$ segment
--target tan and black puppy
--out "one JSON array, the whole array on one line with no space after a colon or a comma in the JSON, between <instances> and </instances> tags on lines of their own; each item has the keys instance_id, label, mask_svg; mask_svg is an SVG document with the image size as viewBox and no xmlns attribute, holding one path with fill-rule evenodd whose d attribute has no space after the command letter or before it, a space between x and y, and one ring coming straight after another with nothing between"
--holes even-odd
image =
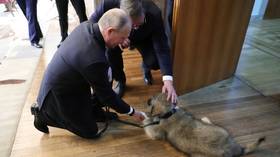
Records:
<instances>
[{"instance_id":1,"label":"tan and black puppy","mask_svg":"<svg viewBox=\"0 0 280 157\"><path fill-rule=\"evenodd\" d=\"M202 120L196 118L190 113L184 110L177 107L176 108L167 101L165 94L160 94L153 97L148 103L150 108L151 114L143 121L144 125L157 121L159 121L159 124L145 127L145 131L148 136L153 139L158 139L165 140L169 141L172 145L181 151L185 152L193 157L238 157L248 153L253 152L264 139L264 138L257 139L257 142L243 147L238 144L234 140L224 128L215 125L211 123L208 119ZM183 102L179 100L178 102L178 106L181 106Z\"/></svg>"}]
</instances>

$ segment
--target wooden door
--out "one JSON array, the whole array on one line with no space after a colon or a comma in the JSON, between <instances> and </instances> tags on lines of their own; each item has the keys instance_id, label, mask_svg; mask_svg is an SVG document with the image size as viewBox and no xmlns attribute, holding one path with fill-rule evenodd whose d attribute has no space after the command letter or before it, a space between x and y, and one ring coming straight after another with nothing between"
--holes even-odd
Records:
<instances>
[{"instance_id":1,"label":"wooden door","mask_svg":"<svg viewBox=\"0 0 280 157\"><path fill-rule=\"evenodd\" d=\"M254 0L175 0L173 16L173 42L172 46L173 52L172 56L173 58L174 80L175 86L179 94L182 94L194 90L227 78L233 75L236 69L245 36L254 2Z\"/></svg>"}]
</instances>

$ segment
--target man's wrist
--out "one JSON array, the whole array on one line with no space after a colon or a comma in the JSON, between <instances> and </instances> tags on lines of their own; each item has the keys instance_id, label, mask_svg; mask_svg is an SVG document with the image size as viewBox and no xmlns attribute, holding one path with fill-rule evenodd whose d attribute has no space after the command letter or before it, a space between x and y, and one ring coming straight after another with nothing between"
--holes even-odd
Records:
<instances>
[{"instance_id":1,"label":"man's wrist","mask_svg":"<svg viewBox=\"0 0 280 157\"><path fill-rule=\"evenodd\" d=\"M170 81L173 81L173 76L169 75L165 75L162 77L162 81L168 81L166 80Z\"/></svg>"},{"instance_id":2,"label":"man's wrist","mask_svg":"<svg viewBox=\"0 0 280 157\"><path fill-rule=\"evenodd\" d=\"M130 107L130 111L127 113L129 116L133 116L135 112L135 109L132 107Z\"/></svg>"}]
</instances>

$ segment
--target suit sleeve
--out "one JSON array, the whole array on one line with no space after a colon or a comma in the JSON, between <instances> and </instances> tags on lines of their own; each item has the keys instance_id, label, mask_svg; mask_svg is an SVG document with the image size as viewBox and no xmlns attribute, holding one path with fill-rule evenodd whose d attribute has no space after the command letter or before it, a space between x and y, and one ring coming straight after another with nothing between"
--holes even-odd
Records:
<instances>
[{"instance_id":1,"label":"suit sleeve","mask_svg":"<svg viewBox=\"0 0 280 157\"><path fill-rule=\"evenodd\" d=\"M84 73L84 75L93 88L95 92L97 97L101 103L107 105L112 108L119 113L124 114L124 113L128 113L130 110L130 106L126 103L120 98L118 97L112 89L111 83L108 80L108 68L105 63L95 63L85 68Z\"/></svg>"},{"instance_id":2,"label":"suit sleeve","mask_svg":"<svg viewBox=\"0 0 280 157\"><path fill-rule=\"evenodd\" d=\"M170 49L168 43L168 39L165 33L162 17L161 19L161 13L160 11L155 14L154 17L154 26L155 26L154 30L155 30L152 36L153 45L156 55L158 59L159 64L162 75L172 75L172 65L171 60Z\"/></svg>"},{"instance_id":3,"label":"suit sleeve","mask_svg":"<svg viewBox=\"0 0 280 157\"><path fill-rule=\"evenodd\" d=\"M91 15L90 20L91 21L94 23L97 23L103 14L107 11L113 8L119 8L119 0L101 0L99 4L96 8L93 14Z\"/></svg>"},{"instance_id":4,"label":"suit sleeve","mask_svg":"<svg viewBox=\"0 0 280 157\"><path fill-rule=\"evenodd\" d=\"M104 3L105 0L101 0L100 3L96 8L94 12L91 16L89 20L93 22L93 23L97 23L101 17L105 12L104 6L105 4L104 5L105 1Z\"/></svg>"}]
</instances>

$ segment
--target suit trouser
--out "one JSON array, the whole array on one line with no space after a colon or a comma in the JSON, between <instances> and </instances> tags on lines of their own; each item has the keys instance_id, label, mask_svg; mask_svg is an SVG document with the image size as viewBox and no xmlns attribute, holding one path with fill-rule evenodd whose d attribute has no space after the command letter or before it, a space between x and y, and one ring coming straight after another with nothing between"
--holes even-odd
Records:
<instances>
[{"instance_id":1,"label":"suit trouser","mask_svg":"<svg viewBox=\"0 0 280 157\"><path fill-rule=\"evenodd\" d=\"M98 129L95 118L102 112L101 106L92 105L97 103L99 102L94 102L90 99L85 96L76 96L80 98L81 102L80 102L75 105L69 105L72 100L70 95L69 99L64 99L62 102L60 99L54 92L50 91L46 97L44 101L43 105L39 112L39 118L49 126L65 129L81 137L86 138L95 138L98 131Z\"/></svg>"},{"instance_id":2,"label":"suit trouser","mask_svg":"<svg viewBox=\"0 0 280 157\"><path fill-rule=\"evenodd\" d=\"M69 0L56 0L56 3L59 16L59 21L61 33L62 41L66 40L65 39L68 35L68 6ZM71 0L71 2L79 18L80 23L87 20L86 11L84 0Z\"/></svg>"},{"instance_id":3,"label":"suit trouser","mask_svg":"<svg viewBox=\"0 0 280 157\"><path fill-rule=\"evenodd\" d=\"M166 1L167 5L166 3L167 9L166 13L167 19L167 21L170 31L172 30L172 24L173 16L173 12L174 0L168 0Z\"/></svg>"},{"instance_id":4,"label":"suit trouser","mask_svg":"<svg viewBox=\"0 0 280 157\"><path fill-rule=\"evenodd\" d=\"M166 3L166 11L165 20L166 18L165 25L165 30L167 35L169 39L168 42L169 40L169 46L171 46L171 42L172 28L173 12L174 0L167 0Z\"/></svg>"},{"instance_id":5,"label":"suit trouser","mask_svg":"<svg viewBox=\"0 0 280 157\"><path fill-rule=\"evenodd\" d=\"M29 35L29 39L31 43L38 43L40 39L41 38L43 37L40 26L39 25L37 17L37 0L17 0L17 2L26 18L27 18L28 22Z\"/></svg>"},{"instance_id":6,"label":"suit trouser","mask_svg":"<svg viewBox=\"0 0 280 157\"><path fill-rule=\"evenodd\" d=\"M158 70L159 68L158 60L155 53L153 46L152 46L149 41L148 43L139 44L135 45L135 46L141 54L143 62L142 63L143 72L145 73L151 70ZM126 80L125 74L123 70L124 67L123 62L122 52L124 52L118 47L111 49L108 50L108 56L111 68L112 68L112 72L113 78L117 81L125 82Z\"/></svg>"}]
</instances>

